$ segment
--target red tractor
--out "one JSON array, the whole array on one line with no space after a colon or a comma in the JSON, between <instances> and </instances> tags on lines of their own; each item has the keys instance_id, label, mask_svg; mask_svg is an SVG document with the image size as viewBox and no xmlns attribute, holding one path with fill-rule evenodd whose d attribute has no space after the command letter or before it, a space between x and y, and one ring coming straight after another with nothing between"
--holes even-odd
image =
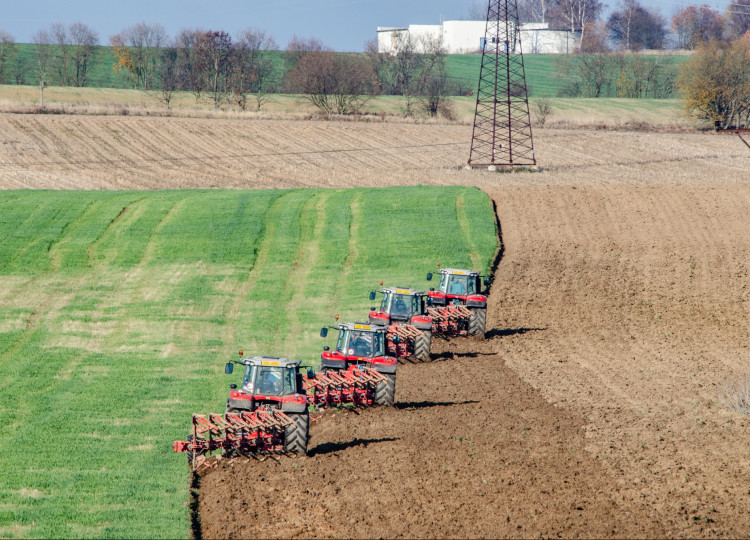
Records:
<instances>
[{"instance_id":1,"label":"red tractor","mask_svg":"<svg viewBox=\"0 0 750 540\"><path fill-rule=\"evenodd\" d=\"M446 310L442 307L455 306L460 312L462 307L468 315L468 321L456 321L459 326L466 326L465 330L468 335L484 335L486 324L487 295L482 294L482 284L489 285L489 280L485 277L483 281L481 276L474 270L450 269L439 269L440 275L440 281L438 290L432 289L428 292L428 303L434 307L427 312L436 319L441 319L446 325L450 325L450 319L439 315ZM431 281L434 274L428 272L426 280Z\"/></svg>"},{"instance_id":2,"label":"red tractor","mask_svg":"<svg viewBox=\"0 0 750 540\"><path fill-rule=\"evenodd\" d=\"M363 405L394 405L395 395L397 359L386 352L386 328L379 326L362 323L339 323L338 327L339 333L336 348L332 352L327 345L321 355L321 373L308 378L309 384L316 386L315 401L320 401L321 405L347 401L337 401L339 396L352 403ZM320 334L324 339L328 333L328 327L323 327ZM318 391L323 391L324 398L318 399Z\"/></svg>"},{"instance_id":3,"label":"red tractor","mask_svg":"<svg viewBox=\"0 0 750 540\"><path fill-rule=\"evenodd\" d=\"M285 453L306 454L307 450L309 422L308 403L303 377L299 370L300 362L276 357L255 357L245 358L240 350L240 360L227 363L225 369L226 374L233 374L234 363L244 366L242 386L231 384L225 414L193 415L193 429L186 441L175 441L172 449L177 452L186 452L189 464L195 468L205 462L205 454L220 450L228 457L238 453Z\"/></svg>"},{"instance_id":4,"label":"red tractor","mask_svg":"<svg viewBox=\"0 0 750 540\"><path fill-rule=\"evenodd\" d=\"M433 320L427 313L427 296L424 291L401 287L384 287L379 292L384 294L379 311L374 307L370 310L369 319L371 324L387 327L386 342L388 354L398 357L407 357L411 356L421 360L429 359L433 327ZM373 290L370 294L370 300L375 300L377 292Z\"/></svg>"}]
</instances>

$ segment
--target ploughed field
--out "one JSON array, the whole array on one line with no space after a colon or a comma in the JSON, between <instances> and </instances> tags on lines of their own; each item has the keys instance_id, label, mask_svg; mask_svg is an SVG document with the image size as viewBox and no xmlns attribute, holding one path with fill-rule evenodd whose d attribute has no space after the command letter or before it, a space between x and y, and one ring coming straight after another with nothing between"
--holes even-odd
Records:
<instances>
[{"instance_id":1,"label":"ploughed field","mask_svg":"<svg viewBox=\"0 0 750 540\"><path fill-rule=\"evenodd\" d=\"M750 531L750 418L727 410L720 401L728 383L741 377L748 369L747 335L750 184L708 183L691 185L523 187L489 187L502 223L504 249L490 297L487 339L439 342L430 362L400 365L395 409L366 410L361 414L328 414L311 427L311 458L259 463L229 462L200 479L199 507L203 534L208 537L294 536L373 537L561 536L566 537L746 537Z\"/></svg>"},{"instance_id":2,"label":"ploughed field","mask_svg":"<svg viewBox=\"0 0 750 540\"><path fill-rule=\"evenodd\" d=\"M491 291L486 340L436 341L431 362L400 365L395 408L325 414L311 426L310 458L225 463L199 479L196 527L204 537L379 536L619 536L742 537L750 535L750 421L722 404L726 387L748 371L748 262L750 255L750 151L736 138L715 135L537 129L535 142L543 173L498 174L460 169L468 154L470 127L444 125L25 116L4 115L0 167L3 187L61 189L212 187L341 187L435 184L480 185L495 202L504 246ZM419 203L420 192L406 198L397 191L335 192L297 200L274 224L296 216L301 225L290 227L291 247L266 241L249 248L257 269L244 284L234 269L244 264L239 256L227 277L213 269L211 294L203 293L202 305L188 306L193 318L165 325L188 337L200 329L205 367L190 372L190 377L207 381L203 393L174 401L169 395L150 398L147 427L156 427L166 413L171 431L201 403L220 404L228 382L220 373L221 355L242 338L259 345L282 343L285 355L297 352L281 329L262 340L248 331L261 307L266 327L302 329L300 345L312 359L321 345L307 314L347 309L364 317L365 302L352 309L359 289L363 297L388 266L419 287L430 256L447 264L454 252L474 266L488 265L488 246L469 246L473 191L449 193L447 202ZM130 355L122 336L137 336L141 362L153 351L175 379L185 376L175 355L187 347L138 321L138 309L130 307L127 327L97 318L114 312L116 305L95 304L93 289L81 302L63 345L103 352L115 341ZM42 296L16 316L11 331L33 330L3 354L5 364L33 346L47 324L63 326L61 304ZM397 240L411 230L396 222L385 232L383 212L401 200L401 209L422 208L437 251L425 250L418 264L405 263L410 243ZM169 295L150 299L146 273L153 265L143 263L107 287L123 291L131 302L168 304ZM302 260L324 267L323 249L342 249L344 265L329 270L348 284L343 294L330 282L313 295L319 274L304 271ZM113 437L121 452L182 461L153 442L120 444L117 433L87 423L84 438ZM200 292L200 263L189 258L160 278ZM273 315L271 300L251 301L263 267L291 316ZM91 529L60 528L67 535L117 535L119 528L95 528L96 520L125 503L115 499L89 516ZM57 386L85 367L81 385L98 383L97 357L88 356L76 368L49 374ZM12 488L28 514L54 490L20 484ZM345 261L376 264L376 245L400 252L358 281ZM112 236L95 245L85 260L126 261ZM160 260L170 219L159 218L151 246L138 261ZM344 197L343 229L320 207ZM292 273L280 275L276 249L291 251ZM181 217L197 201L166 205L163 214ZM50 251L50 269L66 258L59 244ZM23 520L5 535L34 536ZM186 309L176 295L173 308L161 308L174 318ZM302 313L290 308L310 295L317 299ZM369 245L350 239L366 230L373 235ZM383 207L365 215L361 207L374 199ZM160 334L156 347L141 344L149 333ZM129 480L127 490L155 489ZM137 205L119 219L136 219ZM73 475L77 464L54 469ZM130 226L117 233L125 246ZM181 498L187 504L187 469ZM234 290L249 302L232 301ZM156 490L172 488L163 478ZM93 476L102 464L85 467Z\"/></svg>"}]
</instances>

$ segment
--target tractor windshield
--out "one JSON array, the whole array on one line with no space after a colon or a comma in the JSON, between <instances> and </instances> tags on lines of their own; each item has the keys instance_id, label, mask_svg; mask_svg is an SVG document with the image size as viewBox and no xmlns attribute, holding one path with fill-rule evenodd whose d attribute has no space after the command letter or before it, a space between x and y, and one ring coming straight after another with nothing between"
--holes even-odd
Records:
<instances>
[{"instance_id":1,"label":"tractor windshield","mask_svg":"<svg viewBox=\"0 0 750 540\"><path fill-rule=\"evenodd\" d=\"M463 296L476 293L476 278L470 275L448 274L443 274L441 277L440 290L445 293L451 295Z\"/></svg>"},{"instance_id":2,"label":"tractor windshield","mask_svg":"<svg viewBox=\"0 0 750 540\"><path fill-rule=\"evenodd\" d=\"M383 299L381 306L381 310L390 314L391 318L396 319L408 319L412 314L412 309L413 309L411 296L407 294L385 293Z\"/></svg>"},{"instance_id":3,"label":"tractor windshield","mask_svg":"<svg viewBox=\"0 0 750 540\"><path fill-rule=\"evenodd\" d=\"M245 376L243 382L243 388L250 393L256 395L267 395L272 396L285 395L296 391L296 384L294 369L289 368L249 365L246 367Z\"/></svg>"},{"instance_id":4,"label":"tractor windshield","mask_svg":"<svg viewBox=\"0 0 750 540\"><path fill-rule=\"evenodd\" d=\"M339 342L337 346L337 350L349 356L369 357L382 356L384 353L384 348L383 333L366 331L350 330L346 329L341 332L339 338Z\"/></svg>"}]
</instances>

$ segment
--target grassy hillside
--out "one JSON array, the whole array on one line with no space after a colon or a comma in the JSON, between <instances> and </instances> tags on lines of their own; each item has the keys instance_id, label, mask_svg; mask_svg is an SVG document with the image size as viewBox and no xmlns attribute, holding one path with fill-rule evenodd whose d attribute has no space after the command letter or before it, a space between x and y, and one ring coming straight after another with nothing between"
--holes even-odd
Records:
<instances>
[{"instance_id":1,"label":"grassy hillside","mask_svg":"<svg viewBox=\"0 0 750 540\"><path fill-rule=\"evenodd\" d=\"M475 188L408 188L346 190L115 192L0 192L0 423L4 427L0 445L0 537L188 537L188 472L184 457L171 452L171 441L186 436L191 412L222 412L230 379L223 374L223 363L241 347L250 353L288 355L316 365L323 343L316 332L338 312L346 319L366 316L368 292L380 281L426 286L424 275L438 262L487 270L496 247L495 225L488 197Z\"/></svg>"}]
</instances>

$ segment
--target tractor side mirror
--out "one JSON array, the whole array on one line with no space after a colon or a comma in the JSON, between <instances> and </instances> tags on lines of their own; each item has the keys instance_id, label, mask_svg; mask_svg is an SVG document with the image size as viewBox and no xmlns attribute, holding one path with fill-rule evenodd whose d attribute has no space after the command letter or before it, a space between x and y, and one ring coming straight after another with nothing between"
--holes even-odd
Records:
<instances>
[{"instance_id":1,"label":"tractor side mirror","mask_svg":"<svg viewBox=\"0 0 750 540\"><path fill-rule=\"evenodd\" d=\"M237 385L235 384L230 384L230 389L233 390L237 389Z\"/></svg>"},{"instance_id":2,"label":"tractor side mirror","mask_svg":"<svg viewBox=\"0 0 750 540\"><path fill-rule=\"evenodd\" d=\"M228 362L225 366L225 374L232 374L233 372L233 364L230 362Z\"/></svg>"},{"instance_id":3,"label":"tractor side mirror","mask_svg":"<svg viewBox=\"0 0 750 540\"><path fill-rule=\"evenodd\" d=\"M323 350L325 351L329 351L330 349L330 347L328 346L324 346Z\"/></svg>"},{"instance_id":4,"label":"tractor side mirror","mask_svg":"<svg viewBox=\"0 0 750 540\"><path fill-rule=\"evenodd\" d=\"M315 372L312 368L308 368L307 373L307 378L310 379L315 378Z\"/></svg>"},{"instance_id":5,"label":"tractor side mirror","mask_svg":"<svg viewBox=\"0 0 750 540\"><path fill-rule=\"evenodd\" d=\"M327 337L328 332L328 328L324 327L322 327L320 332L320 336L323 338Z\"/></svg>"},{"instance_id":6,"label":"tractor side mirror","mask_svg":"<svg viewBox=\"0 0 750 540\"><path fill-rule=\"evenodd\" d=\"M490 282L489 278L485 277L483 280L483 284L486 286L489 286Z\"/></svg>"},{"instance_id":7,"label":"tractor side mirror","mask_svg":"<svg viewBox=\"0 0 750 540\"><path fill-rule=\"evenodd\" d=\"M427 280L430 281L432 280L433 275L432 273L428 273L427 276Z\"/></svg>"},{"instance_id":8,"label":"tractor side mirror","mask_svg":"<svg viewBox=\"0 0 750 540\"><path fill-rule=\"evenodd\" d=\"M371 301L375 300L376 296L376 294L373 290L372 292L370 292L369 298Z\"/></svg>"}]
</instances>

